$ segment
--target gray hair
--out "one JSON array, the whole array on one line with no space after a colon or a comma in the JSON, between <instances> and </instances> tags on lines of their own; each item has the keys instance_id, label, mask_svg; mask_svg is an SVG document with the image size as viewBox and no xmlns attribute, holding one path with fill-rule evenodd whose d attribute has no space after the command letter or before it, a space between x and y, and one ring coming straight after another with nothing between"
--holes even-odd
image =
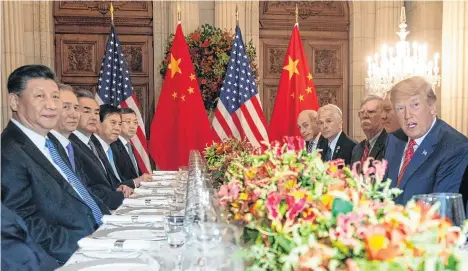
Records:
<instances>
[{"instance_id":1,"label":"gray hair","mask_svg":"<svg viewBox=\"0 0 468 271\"><path fill-rule=\"evenodd\" d=\"M79 89L75 91L75 93L78 99L81 98L86 98L95 99L95 95L90 91L85 89Z\"/></svg>"},{"instance_id":2,"label":"gray hair","mask_svg":"<svg viewBox=\"0 0 468 271\"><path fill-rule=\"evenodd\" d=\"M361 102L361 107L365 104L370 101L376 100L381 102L382 100L383 102L383 98L379 96L375 95L374 95L370 94L372 95L367 95Z\"/></svg>"},{"instance_id":3,"label":"gray hair","mask_svg":"<svg viewBox=\"0 0 468 271\"><path fill-rule=\"evenodd\" d=\"M343 115L341 109L337 106L333 104L328 104L319 108L318 112L324 111L327 110L334 111L334 112L339 118L341 120L343 119Z\"/></svg>"},{"instance_id":4,"label":"gray hair","mask_svg":"<svg viewBox=\"0 0 468 271\"><path fill-rule=\"evenodd\" d=\"M61 83L57 83L57 85L60 91L64 90L69 91L75 92L74 91L74 90L72 86L67 84Z\"/></svg>"}]
</instances>

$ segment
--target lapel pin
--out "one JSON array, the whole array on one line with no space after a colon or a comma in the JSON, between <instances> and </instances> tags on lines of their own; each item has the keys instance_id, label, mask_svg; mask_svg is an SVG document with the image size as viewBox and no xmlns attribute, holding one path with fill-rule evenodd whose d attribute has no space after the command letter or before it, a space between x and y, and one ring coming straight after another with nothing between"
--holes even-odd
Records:
<instances>
[{"instance_id":1,"label":"lapel pin","mask_svg":"<svg viewBox=\"0 0 468 271\"><path fill-rule=\"evenodd\" d=\"M427 155L427 151L425 150L423 150L423 155L427 156L425 155Z\"/></svg>"}]
</instances>

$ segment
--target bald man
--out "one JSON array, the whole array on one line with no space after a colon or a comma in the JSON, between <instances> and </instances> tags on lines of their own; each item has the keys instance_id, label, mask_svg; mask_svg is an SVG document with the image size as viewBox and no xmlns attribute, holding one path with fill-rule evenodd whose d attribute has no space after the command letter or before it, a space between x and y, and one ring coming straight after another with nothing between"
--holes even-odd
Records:
<instances>
[{"instance_id":1,"label":"bald man","mask_svg":"<svg viewBox=\"0 0 468 271\"><path fill-rule=\"evenodd\" d=\"M312 110L305 110L300 112L298 116L297 122L298 128L302 137L306 142L306 148L308 153L310 153L317 150L317 148L320 136L320 130L317 124L317 117L318 115L316 111Z\"/></svg>"},{"instance_id":2,"label":"bald man","mask_svg":"<svg viewBox=\"0 0 468 271\"><path fill-rule=\"evenodd\" d=\"M326 140L320 141L318 148L322 150L322 160L327 161L339 159L343 159L348 166L351 162L352 151L356 143L342 131L342 126L343 122L341 109L332 104L328 104L321 107L318 111L318 119L317 123L320 129L321 134Z\"/></svg>"}]
</instances>

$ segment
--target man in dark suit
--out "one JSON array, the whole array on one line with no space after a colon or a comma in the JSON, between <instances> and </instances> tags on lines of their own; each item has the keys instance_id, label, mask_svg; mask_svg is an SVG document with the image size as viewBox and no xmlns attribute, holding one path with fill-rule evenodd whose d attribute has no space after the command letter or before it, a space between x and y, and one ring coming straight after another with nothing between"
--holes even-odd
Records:
<instances>
[{"instance_id":1,"label":"man in dark suit","mask_svg":"<svg viewBox=\"0 0 468 271\"><path fill-rule=\"evenodd\" d=\"M138 126L138 122L137 117L133 109L129 108L122 108L121 111L122 124L121 127L121 133L119 137L116 141L111 144L111 146L115 159L116 165L124 179L133 179L138 177L142 175L142 173L138 166L137 160L134 153L134 149L132 144L130 140L135 136Z\"/></svg>"},{"instance_id":2,"label":"man in dark suit","mask_svg":"<svg viewBox=\"0 0 468 271\"><path fill-rule=\"evenodd\" d=\"M62 102L62 110L55 128L49 133L49 137L55 145L62 158L72 170L80 176L80 179L86 187L90 190L107 205L110 209L115 210L121 205L124 198L123 192L111 188L107 183L107 178L102 174L92 174L94 170L87 170L91 167L95 167L95 161L87 161L89 160L76 143L70 141L69 137L72 132L76 130L80 117L80 107L76 95L70 85L59 84L60 98ZM87 167L83 166L87 163Z\"/></svg>"},{"instance_id":3,"label":"man in dark suit","mask_svg":"<svg viewBox=\"0 0 468 271\"><path fill-rule=\"evenodd\" d=\"M322 150L322 160L327 161L338 159L343 159L346 165L350 165L352 151L356 143L342 131L342 123L343 123L341 110L335 105L331 104L326 105L321 107L318 112L318 123L323 138L319 138L318 148Z\"/></svg>"},{"instance_id":4,"label":"man in dark suit","mask_svg":"<svg viewBox=\"0 0 468 271\"><path fill-rule=\"evenodd\" d=\"M468 162L468 139L443 121L436 117L436 96L430 84L422 77L415 76L402 81L395 85L391 90L391 99L400 124L402 128L388 136L385 158L388 162L388 176L392 181L392 187L402 188L403 192L396 200L397 203L404 204L417 194L426 194L438 192L459 192L461 181Z\"/></svg>"},{"instance_id":5,"label":"man in dark suit","mask_svg":"<svg viewBox=\"0 0 468 271\"><path fill-rule=\"evenodd\" d=\"M100 159L104 165L106 170L111 177L115 187L122 184L134 188L139 187L142 181L152 181L152 176L146 173L136 178L125 178L121 173L121 169L117 167L116 157L110 145L116 141L120 135L121 131L121 118L120 109L111 105L100 105L100 123L98 127L97 133L92 136L90 140L93 142L96 147L97 152Z\"/></svg>"},{"instance_id":6,"label":"man in dark suit","mask_svg":"<svg viewBox=\"0 0 468 271\"><path fill-rule=\"evenodd\" d=\"M2 204L1 205L1 270L21 270L44 271L49 271L60 267L56 260L47 254L40 245L36 243L30 235L24 221L16 214Z\"/></svg>"},{"instance_id":7,"label":"man in dark suit","mask_svg":"<svg viewBox=\"0 0 468 271\"><path fill-rule=\"evenodd\" d=\"M3 132L1 138L1 160L2 170L1 175L2 203L21 217L25 222L34 241L40 244L48 254L63 263L72 255L77 248L77 241L95 231L101 223L102 216L109 213L108 208L97 198L84 187L76 174L69 169L59 155L53 143L47 137L48 132L56 125L61 109L60 93L55 80L55 74L47 67L40 65L27 65L17 69L8 77L9 104L13 114L12 118Z\"/></svg>"},{"instance_id":8,"label":"man in dark suit","mask_svg":"<svg viewBox=\"0 0 468 271\"><path fill-rule=\"evenodd\" d=\"M310 153L317 150L320 137L321 137L320 130L317 124L317 112L313 110L305 110L299 113L297 122L300 133L304 141L305 139L307 152Z\"/></svg>"},{"instance_id":9,"label":"man in dark suit","mask_svg":"<svg viewBox=\"0 0 468 271\"><path fill-rule=\"evenodd\" d=\"M372 157L373 159L380 160L384 157L385 145L387 138L387 133L384 128L381 120L382 106L383 99L380 96L370 95L365 97L361 103L361 108L358 113L361 123L361 127L367 138L355 146L352 152L351 164L358 162L362 164L367 158Z\"/></svg>"},{"instance_id":10,"label":"man in dark suit","mask_svg":"<svg viewBox=\"0 0 468 271\"><path fill-rule=\"evenodd\" d=\"M81 154L80 156L84 167L90 176L94 176L91 181L90 186L99 186L103 185L112 191L121 191L126 198L133 193L133 189L125 185L121 185L114 187L113 175L109 174L106 170L98 155L94 142L90 140L91 136L97 131L97 127L99 124L99 106L92 93L87 90L81 89L74 92L77 96L81 113L79 123L77 128L69 137L70 141L75 143L78 147L77 152ZM107 201L112 201L111 206L118 203L113 201L119 201L117 196L115 200L113 197ZM96 195L103 196L100 193Z\"/></svg>"}]
</instances>

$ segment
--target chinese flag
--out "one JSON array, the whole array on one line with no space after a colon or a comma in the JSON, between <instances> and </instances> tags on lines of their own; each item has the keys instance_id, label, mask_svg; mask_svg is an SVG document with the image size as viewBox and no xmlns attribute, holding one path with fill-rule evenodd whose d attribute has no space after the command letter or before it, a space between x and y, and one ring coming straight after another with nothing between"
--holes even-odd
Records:
<instances>
[{"instance_id":1,"label":"chinese flag","mask_svg":"<svg viewBox=\"0 0 468 271\"><path fill-rule=\"evenodd\" d=\"M170 53L170 61L161 92L159 100L151 127L150 136L150 154L158 166L162 170L176 170L180 166L188 165L189 150L196 150L203 151L207 144L212 142L212 136L209 122L207 114L205 110L189 51L183 34L180 22L177 27L174 39Z\"/></svg>"},{"instance_id":2,"label":"chinese flag","mask_svg":"<svg viewBox=\"0 0 468 271\"><path fill-rule=\"evenodd\" d=\"M285 136L300 136L299 130L297 126L297 117L300 112L307 109L318 110L319 106L315 87L312 76L310 72L297 24L293 28L292 35L288 47L280 80L276 99L269 128L269 140L280 140Z\"/></svg>"}]
</instances>

